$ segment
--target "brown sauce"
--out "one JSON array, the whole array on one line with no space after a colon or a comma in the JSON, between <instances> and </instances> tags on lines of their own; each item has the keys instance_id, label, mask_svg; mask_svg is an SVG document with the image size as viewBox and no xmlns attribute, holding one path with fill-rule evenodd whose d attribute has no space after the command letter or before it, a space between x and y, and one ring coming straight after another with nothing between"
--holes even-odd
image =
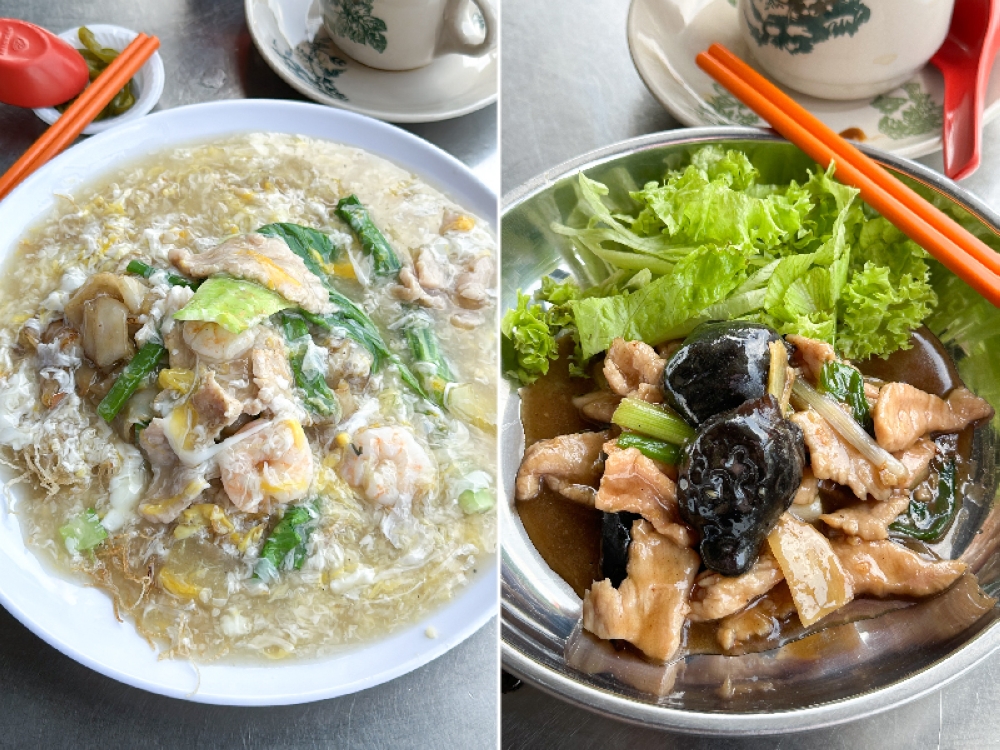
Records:
<instances>
[{"instance_id":1,"label":"brown sauce","mask_svg":"<svg viewBox=\"0 0 1000 750\"><path fill-rule=\"evenodd\" d=\"M601 512L572 502L549 490L543 483L542 492L534 499L516 502L516 509L533 544L549 566L581 596L600 575ZM596 390L597 384L591 378L574 378L569 375L570 342L563 339L559 360L553 363L548 374L529 387L521 389L521 416L527 447L539 440L599 428L581 417L572 402L572 398ZM866 376L890 382L905 382L941 397L962 384L952 359L934 334L924 327L912 333L912 349L897 351L885 359L875 357L855 364ZM687 630L683 653L720 653L717 636L718 621L691 624ZM790 622L801 630L796 617L775 619L773 632L757 640L753 650L767 650L788 641ZM824 504L833 508L853 501L853 494L844 495L832 488L824 494ZM970 455L973 429L969 427L959 439L960 479L964 473L961 458Z\"/></svg>"},{"instance_id":2,"label":"brown sauce","mask_svg":"<svg viewBox=\"0 0 1000 750\"><path fill-rule=\"evenodd\" d=\"M543 483L541 493L533 499L516 502L516 509L532 543L549 566L581 596L599 576L601 512L569 501L552 491ZM595 425L585 422L572 402L572 398L596 390L592 379L569 377L569 366L572 341L565 338L561 341L560 358L552 364L548 373L531 386L521 390L521 416L527 447L538 441L562 435L596 429Z\"/></svg>"}]
</instances>

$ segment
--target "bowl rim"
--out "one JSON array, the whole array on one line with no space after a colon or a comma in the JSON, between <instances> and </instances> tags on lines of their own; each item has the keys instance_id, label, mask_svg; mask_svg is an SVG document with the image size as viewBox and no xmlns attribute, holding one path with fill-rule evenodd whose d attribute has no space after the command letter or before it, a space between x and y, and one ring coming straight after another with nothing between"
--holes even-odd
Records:
<instances>
[{"instance_id":1,"label":"bowl rim","mask_svg":"<svg viewBox=\"0 0 1000 750\"><path fill-rule=\"evenodd\" d=\"M917 699L953 681L1000 648L1000 623L994 623L940 662L889 685L848 698L791 711L731 713L695 712L635 701L582 683L532 659L517 647L513 623L521 619L507 597L514 568L508 554L501 552L501 660L505 669L555 697L605 717L639 725L684 733L717 736L755 736L798 732L827 727L871 716ZM790 143L768 130L742 127L701 127L662 131L604 146L555 165L502 196L501 227L506 214L561 180L580 172L626 156L660 147L714 143L721 139L777 143ZM907 176L957 202L1000 234L1000 214L953 181L923 165L888 152L858 144L858 148L889 169ZM500 504L501 540L519 524L509 501Z\"/></svg>"},{"instance_id":2,"label":"bowl rim","mask_svg":"<svg viewBox=\"0 0 1000 750\"><path fill-rule=\"evenodd\" d=\"M0 567L11 575L0 580L0 605L40 638L79 663L125 684L174 698L221 705L262 706L296 704L341 696L379 685L407 673L439 657L479 630L497 613L499 554L484 552L479 570L455 595L417 620L388 634L322 657L274 664L195 663L185 660L159 660L130 622L115 623L109 596L94 587L54 572L25 546L15 514L7 507L6 498L0 496L0 541L15 540L10 549L0 543ZM15 251L22 236L47 217L62 193L73 192L143 158L149 153L251 132L278 132L333 141L364 150L398 165L484 219L497 232L497 193L458 159L414 134L373 118L313 103L263 99L238 99L207 102L168 109L120 126L71 147L28 177L0 205L0 262ZM100 650L87 640L91 621L74 622L74 616L93 614L90 609L73 610L79 604L98 608L102 641ZM28 593L15 587L36 584ZM313 678L307 671L325 672Z\"/></svg>"}]
</instances>

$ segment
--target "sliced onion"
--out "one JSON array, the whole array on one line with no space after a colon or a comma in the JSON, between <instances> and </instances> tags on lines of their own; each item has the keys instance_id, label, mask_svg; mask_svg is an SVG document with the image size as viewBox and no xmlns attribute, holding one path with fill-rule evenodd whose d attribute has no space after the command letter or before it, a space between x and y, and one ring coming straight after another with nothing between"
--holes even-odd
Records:
<instances>
[{"instance_id":1,"label":"sliced onion","mask_svg":"<svg viewBox=\"0 0 1000 750\"><path fill-rule=\"evenodd\" d=\"M823 418L850 444L879 470L882 481L889 486L898 486L909 476L906 467L897 459L876 443L852 417L842 409L836 401L818 392L802 379L796 379L792 387L793 406L800 409L811 407Z\"/></svg>"}]
</instances>

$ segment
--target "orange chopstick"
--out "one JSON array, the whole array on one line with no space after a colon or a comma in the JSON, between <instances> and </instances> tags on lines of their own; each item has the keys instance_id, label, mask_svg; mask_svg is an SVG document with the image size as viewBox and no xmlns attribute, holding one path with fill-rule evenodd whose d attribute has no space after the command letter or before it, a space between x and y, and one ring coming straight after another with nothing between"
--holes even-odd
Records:
<instances>
[{"instance_id":1,"label":"orange chopstick","mask_svg":"<svg viewBox=\"0 0 1000 750\"><path fill-rule=\"evenodd\" d=\"M780 134L796 145L825 168L835 161L837 180L858 188L864 200L993 304L1000 308L1000 259L994 251L815 118L789 97L721 45L716 44L697 56L697 63L728 90L765 120Z\"/></svg>"},{"instance_id":2,"label":"orange chopstick","mask_svg":"<svg viewBox=\"0 0 1000 750\"><path fill-rule=\"evenodd\" d=\"M4 198L25 178L72 143L88 125L138 71L159 47L159 39L140 33L93 83L85 90L50 128L30 147L0 179L0 199Z\"/></svg>"}]
</instances>

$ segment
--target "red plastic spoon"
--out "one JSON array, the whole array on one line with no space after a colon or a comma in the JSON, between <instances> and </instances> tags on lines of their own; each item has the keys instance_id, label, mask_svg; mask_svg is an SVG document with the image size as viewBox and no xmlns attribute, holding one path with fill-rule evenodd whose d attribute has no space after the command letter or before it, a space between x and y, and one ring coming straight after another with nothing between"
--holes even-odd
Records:
<instances>
[{"instance_id":1,"label":"red plastic spoon","mask_svg":"<svg viewBox=\"0 0 1000 750\"><path fill-rule=\"evenodd\" d=\"M89 81L88 67L83 57L74 47L47 30L21 20L0 18L0 102L27 108L49 107L66 102L81 92Z\"/></svg>"},{"instance_id":2,"label":"red plastic spoon","mask_svg":"<svg viewBox=\"0 0 1000 750\"><path fill-rule=\"evenodd\" d=\"M947 38L931 61L943 74L945 86L943 149L945 175L953 179L961 179L972 174L981 163L981 123L986 89L993 63L1000 45L1000 0L957 0Z\"/></svg>"}]
</instances>

